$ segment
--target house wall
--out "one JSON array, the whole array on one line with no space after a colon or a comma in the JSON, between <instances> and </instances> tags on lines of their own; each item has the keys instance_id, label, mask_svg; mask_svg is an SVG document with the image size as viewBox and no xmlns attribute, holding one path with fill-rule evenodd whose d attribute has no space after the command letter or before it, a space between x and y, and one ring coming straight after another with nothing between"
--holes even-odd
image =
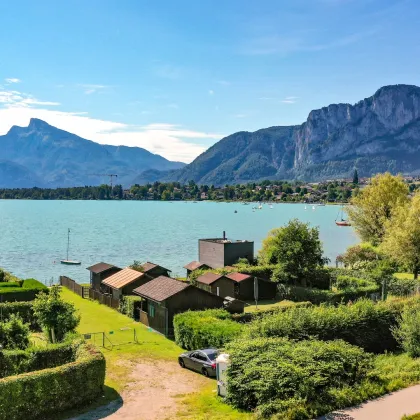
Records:
<instances>
[{"instance_id":1,"label":"house wall","mask_svg":"<svg viewBox=\"0 0 420 420\"><path fill-rule=\"evenodd\" d=\"M229 265L235 264L239 258L246 258L250 261L252 261L254 257L254 242L242 242L222 243L203 240L199 240L199 261L208 265L213 268L220 268Z\"/></svg>"},{"instance_id":2,"label":"house wall","mask_svg":"<svg viewBox=\"0 0 420 420\"><path fill-rule=\"evenodd\" d=\"M234 297L234 282L226 277L222 277L211 285L211 293L218 295L217 294L217 288L219 288L219 296L223 298L227 296Z\"/></svg>"},{"instance_id":3,"label":"house wall","mask_svg":"<svg viewBox=\"0 0 420 420\"><path fill-rule=\"evenodd\" d=\"M239 282L238 283L238 291L234 297L241 300L254 300L254 278L250 277L249 279ZM276 283L275 283L261 279L258 279L258 300L267 299L274 299L276 295L277 291L277 287Z\"/></svg>"},{"instance_id":4,"label":"house wall","mask_svg":"<svg viewBox=\"0 0 420 420\"><path fill-rule=\"evenodd\" d=\"M113 267L101 273L96 273L90 272L90 280L91 286L94 290L101 291L101 282L105 279L118 272L122 270L121 269L117 267Z\"/></svg>"},{"instance_id":5,"label":"house wall","mask_svg":"<svg viewBox=\"0 0 420 420\"><path fill-rule=\"evenodd\" d=\"M166 314L167 310L164 302L160 303L155 302L151 300L146 299L141 302L140 317L140 321L144 324L149 326L162 334L167 335L167 331ZM149 315L149 309L150 305L153 305L155 309L153 317Z\"/></svg>"}]
</instances>

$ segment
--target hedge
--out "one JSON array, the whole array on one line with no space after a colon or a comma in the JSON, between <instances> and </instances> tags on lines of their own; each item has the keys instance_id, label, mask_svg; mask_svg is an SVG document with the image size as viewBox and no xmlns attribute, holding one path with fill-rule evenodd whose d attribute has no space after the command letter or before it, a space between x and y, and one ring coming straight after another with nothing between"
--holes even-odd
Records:
<instances>
[{"instance_id":1,"label":"hedge","mask_svg":"<svg viewBox=\"0 0 420 420\"><path fill-rule=\"evenodd\" d=\"M230 356L230 366L227 373L228 377L227 401L239 409L256 410L260 417L269 418L278 413L281 419L294 419L315 418L336 407L343 388L361 383L373 368L373 356L341 340L326 342L311 340L296 342L282 338L259 338L251 340L237 340L227 345L226 351Z\"/></svg>"},{"instance_id":2,"label":"hedge","mask_svg":"<svg viewBox=\"0 0 420 420\"><path fill-rule=\"evenodd\" d=\"M74 361L76 349L80 346L80 342L67 341L59 344L51 344L44 348L30 348L26 350L5 350L0 353L0 378L2 378L13 375L18 375L23 373L55 367Z\"/></svg>"},{"instance_id":3,"label":"hedge","mask_svg":"<svg viewBox=\"0 0 420 420\"><path fill-rule=\"evenodd\" d=\"M190 350L200 348L222 347L227 342L240 335L243 329L242 325L232 320L232 315L223 309L211 309L203 311L190 311L178 314L174 318L174 325L175 341L181 347Z\"/></svg>"},{"instance_id":4,"label":"hedge","mask_svg":"<svg viewBox=\"0 0 420 420\"><path fill-rule=\"evenodd\" d=\"M409 302L400 302L390 303L382 302L377 304L368 300L362 300L350 305L339 305L338 307L325 305L305 308L292 308L284 312L257 320L251 323L245 334L249 337L285 337L298 340L304 340L312 337L322 340L342 339L351 344L356 345L370 352L377 353L394 350L399 346L390 329L396 325L404 306Z\"/></svg>"},{"instance_id":5,"label":"hedge","mask_svg":"<svg viewBox=\"0 0 420 420\"><path fill-rule=\"evenodd\" d=\"M67 409L74 408L84 405L94 400L102 393L105 376L105 358L95 347L84 344L78 347L74 361L58 367L32 372L0 379L0 420L45 419Z\"/></svg>"},{"instance_id":6,"label":"hedge","mask_svg":"<svg viewBox=\"0 0 420 420\"><path fill-rule=\"evenodd\" d=\"M34 279L25 279L21 287L0 287L0 302L26 301L30 301L34 300L37 295L41 290L48 293L49 289L44 285L38 281Z\"/></svg>"},{"instance_id":7,"label":"hedge","mask_svg":"<svg viewBox=\"0 0 420 420\"><path fill-rule=\"evenodd\" d=\"M140 307L140 303L143 299L141 297L137 296L126 295L121 298L119 307L119 311L133 319L138 319L138 310Z\"/></svg>"},{"instance_id":8,"label":"hedge","mask_svg":"<svg viewBox=\"0 0 420 420\"><path fill-rule=\"evenodd\" d=\"M11 314L15 314L20 316L25 324L29 324L31 331L41 331L41 328L38 323L37 319L34 315L32 302L27 302L24 301L20 302L12 302L0 303L0 312L2 320L6 320L9 319Z\"/></svg>"},{"instance_id":9,"label":"hedge","mask_svg":"<svg viewBox=\"0 0 420 420\"><path fill-rule=\"evenodd\" d=\"M296 302L307 301L317 305L324 303L336 304L345 303L363 298L379 298L380 286L371 284L372 285L355 289L353 288L335 291L324 290L313 288L308 288L297 286L279 286L279 293L282 298Z\"/></svg>"}]
</instances>

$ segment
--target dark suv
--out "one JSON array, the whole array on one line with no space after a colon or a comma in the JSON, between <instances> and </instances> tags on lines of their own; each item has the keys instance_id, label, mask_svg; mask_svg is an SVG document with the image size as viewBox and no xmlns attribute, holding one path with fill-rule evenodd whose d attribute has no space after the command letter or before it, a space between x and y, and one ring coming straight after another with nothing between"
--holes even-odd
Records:
<instances>
[{"instance_id":1,"label":"dark suv","mask_svg":"<svg viewBox=\"0 0 420 420\"><path fill-rule=\"evenodd\" d=\"M216 377L216 358L218 354L218 350L214 349L202 349L184 353L180 355L178 359L179 363L182 368L188 368L196 371L201 373L207 377Z\"/></svg>"}]
</instances>

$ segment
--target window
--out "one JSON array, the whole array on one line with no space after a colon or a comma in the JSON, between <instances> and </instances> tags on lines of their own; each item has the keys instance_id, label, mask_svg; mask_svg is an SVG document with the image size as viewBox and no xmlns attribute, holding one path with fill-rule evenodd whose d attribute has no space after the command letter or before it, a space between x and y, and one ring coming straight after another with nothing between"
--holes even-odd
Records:
<instances>
[{"instance_id":1,"label":"window","mask_svg":"<svg viewBox=\"0 0 420 420\"><path fill-rule=\"evenodd\" d=\"M207 357L204 354L197 352L194 357L199 360L202 361L207 361Z\"/></svg>"},{"instance_id":2,"label":"window","mask_svg":"<svg viewBox=\"0 0 420 420\"><path fill-rule=\"evenodd\" d=\"M148 302L148 315L152 318L154 318L155 314L155 307L154 303L150 302Z\"/></svg>"}]
</instances>

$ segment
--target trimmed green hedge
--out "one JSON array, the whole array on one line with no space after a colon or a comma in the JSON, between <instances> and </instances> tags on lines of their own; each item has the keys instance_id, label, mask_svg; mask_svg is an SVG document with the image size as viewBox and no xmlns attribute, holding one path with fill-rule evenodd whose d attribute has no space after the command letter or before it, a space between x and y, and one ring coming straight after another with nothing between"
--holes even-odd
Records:
<instances>
[{"instance_id":1,"label":"trimmed green hedge","mask_svg":"<svg viewBox=\"0 0 420 420\"><path fill-rule=\"evenodd\" d=\"M0 313L3 320L9 319L12 314L19 315L22 319L24 323L29 324L31 331L41 331L41 327L40 327L36 318L33 312L33 306L32 302L27 302L24 301L20 302L12 302L0 303Z\"/></svg>"},{"instance_id":2,"label":"trimmed green hedge","mask_svg":"<svg viewBox=\"0 0 420 420\"><path fill-rule=\"evenodd\" d=\"M190 350L200 348L217 347L222 347L225 343L240 335L243 329L242 325L232 320L232 315L227 311L220 309L211 309L203 311L190 311L178 314L174 318L174 330L176 343L183 348Z\"/></svg>"},{"instance_id":3,"label":"trimmed green hedge","mask_svg":"<svg viewBox=\"0 0 420 420\"><path fill-rule=\"evenodd\" d=\"M355 301L362 298L370 298L375 297L379 299L380 287L373 284L369 286L336 291L324 290L313 288L306 288L298 286L279 286L279 293L282 298L293 301L298 302L306 301L318 305L322 303L337 304L342 303L346 303L350 301Z\"/></svg>"},{"instance_id":4,"label":"trimmed green hedge","mask_svg":"<svg viewBox=\"0 0 420 420\"><path fill-rule=\"evenodd\" d=\"M25 301L30 301L34 300L38 293L42 291L48 293L49 289L44 285L38 281L34 279L27 279L23 280L22 287L0 287L0 299L2 302Z\"/></svg>"},{"instance_id":5,"label":"trimmed green hedge","mask_svg":"<svg viewBox=\"0 0 420 420\"><path fill-rule=\"evenodd\" d=\"M75 353L81 342L75 342L69 341L58 344L51 344L44 348L30 348L26 350L7 350L0 352L0 378L2 378L13 375L17 375L28 372L56 367L75 360Z\"/></svg>"},{"instance_id":6,"label":"trimmed green hedge","mask_svg":"<svg viewBox=\"0 0 420 420\"><path fill-rule=\"evenodd\" d=\"M359 348L339 340L327 342L311 340L296 342L282 338L259 338L251 340L236 340L227 346L226 351L230 356L230 366L227 372L228 378L228 389L227 400L235 407L246 410L256 410L259 418L298 419L315 418L340 404L340 394L346 387L361 384L373 367L373 357ZM280 417L271 417L278 413Z\"/></svg>"},{"instance_id":7,"label":"trimmed green hedge","mask_svg":"<svg viewBox=\"0 0 420 420\"><path fill-rule=\"evenodd\" d=\"M0 379L0 420L44 419L68 409L82 406L94 400L102 393L105 376L105 357L92 346L84 344L77 348L75 361L54 368L46 369Z\"/></svg>"},{"instance_id":8,"label":"trimmed green hedge","mask_svg":"<svg viewBox=\"0 0 420 420\"><path fill-rule=\"evenodd\" d=\"M351 305L330 306L326 305L303 308L291 308L284 312L254 321L245 331L246 335L253 338L260 337L286 337L291 339L304 340L312 337L322 340L342 339L351 344L356 345L370 352L377 353L395 350L398 344L392 333L391 328L395 326L403 308L408 302L400 302L390 303L382 302L376 304L369 300L361 300Z\"/></svg>"}]
</instances>

